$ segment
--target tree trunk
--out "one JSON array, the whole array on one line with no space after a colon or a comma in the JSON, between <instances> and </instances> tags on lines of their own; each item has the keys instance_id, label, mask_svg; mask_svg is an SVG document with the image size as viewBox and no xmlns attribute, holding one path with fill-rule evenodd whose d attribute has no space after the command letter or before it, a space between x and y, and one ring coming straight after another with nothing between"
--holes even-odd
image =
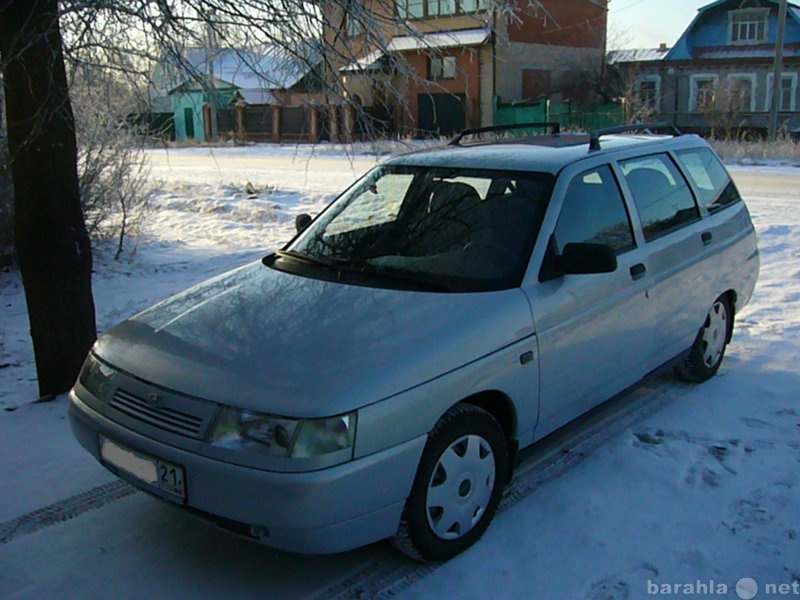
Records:
<instances>
[{"instance_id":1,"label":"tree trunk","mask_svg":"<svg viewBox=\"0 0 800 600\"><path fill-rule=\"evenodd\" d=\"M84 358L97 336L91 285L92 260L90 241L85 225L80 202L77 169L77 147L63 56L57 0L1 0L0 5L0 50L2 54L9 147L15 195L14 235L16 251L26 296L40 395L44 396L66 392L75 381Z\"/></svg>"}]
</instances>

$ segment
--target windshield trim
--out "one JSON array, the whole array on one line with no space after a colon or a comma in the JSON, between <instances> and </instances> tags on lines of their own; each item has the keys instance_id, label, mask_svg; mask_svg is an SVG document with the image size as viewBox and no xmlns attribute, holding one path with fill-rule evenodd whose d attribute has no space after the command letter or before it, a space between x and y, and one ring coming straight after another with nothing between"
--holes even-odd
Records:
<instances>
[{"instance_id":1,"label":"windshield trim","mask_svg":"<svg viewBox=\"0 0 800 600\"><path fill-rule=\"evenodd\" d=\"M546 172L387 164L373 168L332 202L313 222L281 250L275 261L278 268L307 276L370 285L390 284L402 288L416 285L427 290L472 292L501 290L521 286L555 183L555 176ZM464 181L476 185L481 197L475 199L483 215L497 215L506 223L514 220L517 211L523 206L523 225L516 228L514 240L505 254L501 250L502 262L495 256L487 267L488 255L483 257L474 248L470 256L466 251L471 242L448 251L435 249L420 253L414 245L418 229L414 218L433 186ZM473 221L471 236L500 232L492 216L489 220ZM506 180L512 184L509 190L490 196L487 190ZM386 182L381 198L372 206L369 192L375 195L382 179ZM393 183L386 175L413 175L409 182ZM455 211L464 210L457 199L451 205ZM469 179L486 179L485 187ZM533 189L537 191L514 191L514 183L520 190ZM488 202L504 202L495 208ZM399 260L376 261L376 257ZM455 212L461 216L479 213ZM523 181L530 185L519 188Z\"/></svg>"}]
</instances>

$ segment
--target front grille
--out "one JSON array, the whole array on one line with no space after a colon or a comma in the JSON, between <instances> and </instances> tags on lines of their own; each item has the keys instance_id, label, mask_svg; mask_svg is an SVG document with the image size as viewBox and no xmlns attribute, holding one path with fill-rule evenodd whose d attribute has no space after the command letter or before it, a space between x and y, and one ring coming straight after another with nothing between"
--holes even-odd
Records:
<instances>
[{"instance_id":1,"label":"front grille","mask_svg":"<svg viewBox=\"0 0 800 600\"><path fill-rule=\"evenodd\" d=\"M206 421L202 415L190 413L173 407L159 406L153 406L145 399L121 389L117 389L109 404L114 409L134 419L166 431L198 439L203 437Z\"/></svg>"}]
</instances>

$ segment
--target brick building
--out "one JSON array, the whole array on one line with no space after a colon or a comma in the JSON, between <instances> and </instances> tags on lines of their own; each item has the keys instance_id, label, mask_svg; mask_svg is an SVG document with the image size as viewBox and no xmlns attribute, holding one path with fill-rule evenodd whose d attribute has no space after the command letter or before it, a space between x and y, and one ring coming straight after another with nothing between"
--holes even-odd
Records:
<instances>
[{"instance_id":1,"label":"brick building","mask_svg":"<svg viewBox=\"0 0 800 600\"><path fill-rule=\"evenodd\" d=\"M480 0L352 0L346 11L340 3L322 2L326 47L335 49L327 62L327 77L336 79L344 96L365 108L364 113L383 115L396 133L418 135L449 135L463 128L492 124L496 97L505 102L538 101L542 98L583 100L587 96L586 73L600 65L604 54L607 18L607 0L509 0L501 4ZM333 120L349 118L333 110ZM336 105L336 97L326 101Z\"/></svg>"}]
</instances>

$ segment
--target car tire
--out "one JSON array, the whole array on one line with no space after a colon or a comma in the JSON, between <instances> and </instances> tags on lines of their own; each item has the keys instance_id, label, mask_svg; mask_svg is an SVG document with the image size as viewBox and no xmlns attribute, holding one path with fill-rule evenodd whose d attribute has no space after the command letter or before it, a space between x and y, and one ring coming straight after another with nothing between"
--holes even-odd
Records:
<instances>
[{"instance_id":1,"label":"car tire","mask_svg":"<svg viewBox=\"0 0 800 600\"><path fill-rule=\"evenodd\" d=\"M680 377L689 381L700 382L707 380L716 374L723 360L727 344L731 336L733 324L733 312L729 301L726 296L721 296L713 304L708 313L686 358L676 370Z\"/></svg>"},{"instance_id":2,"label":"car tire","mask_svg":"<svg viewBox=\"0 0 800 600\"><path fill-rule=\"evenodd\" d=\"M458 554L476 542L486 530L495 515L508 474L509 452L505 433L497 421L486 411L468 404L459 404L449 410L439 421L429 435L397 532L392 540L393 545L402 552L420 561L444 561Z\"/></svg>"}]
</instances>

